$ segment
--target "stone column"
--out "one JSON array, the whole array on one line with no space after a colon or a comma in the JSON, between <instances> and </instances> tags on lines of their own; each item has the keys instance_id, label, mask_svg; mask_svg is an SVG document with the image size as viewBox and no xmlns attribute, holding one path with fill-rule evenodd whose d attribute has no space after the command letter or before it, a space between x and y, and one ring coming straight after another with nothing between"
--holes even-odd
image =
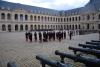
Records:
<instances>
[{"instance_id":1,"label":"stone column","mask_svg":"<svg viewBox=\"0 0 100 67\"><path fill-rule=\"evenodd\" d=\"M5 13L5 21L7 21L7 13Z\"/></svg>"},{"instance_id":2,"label":"stone column","mask_svg":"<svg viewBox=\"0 0 100 67\"><path fill-rule=\"evenodd\" d=\"M20 23L20 14L18 14L18 20Z\"/></svg>"}]
</instances>

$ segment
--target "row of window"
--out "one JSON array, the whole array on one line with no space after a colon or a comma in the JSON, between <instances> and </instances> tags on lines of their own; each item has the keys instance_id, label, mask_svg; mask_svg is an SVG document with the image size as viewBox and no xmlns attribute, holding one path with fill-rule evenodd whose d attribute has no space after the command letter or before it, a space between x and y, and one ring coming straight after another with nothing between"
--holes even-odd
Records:
<instances>
[{"instance_id":1,"label":"row of window","mask_svg":"<svg viewBox=\"0 0 100 67\"><path fill-rule=\"evenodd\" d=\"M20 14L21 15L15 14L14 17L15 20L26 21L46 21L59 22L66 22L77 21L86 20L84 19L89 20L91 19L90 15L82 16L74 17L60 18L61 17L57 18L53 17L39 16L34 16L32 15L28 16L30 15L26 15ZM5 13L1 13L1 19L3 20L7 19L5 17L7 16L7 18L9 20L13 19L11 18L12 16L10 13L6 14ZM92 18L94 21L94 14ZM100 19L100 15L99 14L98 19ZM87 18L84 18L85 17Z\"/></svg>"},{"instance_id":2,"label":"row of window","mask_svg":"<svg viewBox=\"0 0 100 67\"><path fill-rule=\"evenodd\" d=\"M18 30L23 31L24 29L27 30L33 30L46 29L51 29L58 30L62 30L65 29L63 30L74 29L80 29L80 25L30 25L30 28L29 25L25 25L25 26L21 24L22 25L17 25L17 24L14 26L15 28L14 27L15 31L20 31ZM12 26L10 24L6 26L4 23L2 26L2 31L6 31L8 28L8 31L11 31L12 30Z\"/></svg>"}]
</instances>

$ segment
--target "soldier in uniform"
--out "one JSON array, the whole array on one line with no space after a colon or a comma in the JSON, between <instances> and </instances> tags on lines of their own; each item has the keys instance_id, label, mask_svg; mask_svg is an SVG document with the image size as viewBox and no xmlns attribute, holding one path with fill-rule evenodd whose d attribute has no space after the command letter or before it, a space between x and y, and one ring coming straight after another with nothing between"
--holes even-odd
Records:
<instances>
[{"instance_id":1,"label":"soldier in uniform","mask_svg":"<svg viewBox=\"0 0 100 67\"><path fill-rule=\"evenodd\" d=\"M66 39L66 31L64 31L64 39Z\"/></svg>"},{"instance_id":2,"label":"soldier in uniform","mask_svg":"<svg viewBox=\"0 0 100 67\"><path fill-rule=\"evenodd\" d=\"M55 40L55 31L53 31L53 40Z\"/></svg>"},{"instance_id":3,"label":"soldier in uniform","mask_svg":"<svg viewBox=\"0 0 100 67\"><path fill-rule=\"evenodd\" d=\"M43 35L43 42L47 42L47 34L44 30Z\"/></svg>"},{"instance_id":4,"label":"soldier in uniform","mask_svg":"<svg viewBox=\"0 0 100 67\"><path fill-rule=\"evenodd\" d=\"M56 32L56 38L58 41L58 32Z\"/></svg>"},{"instance_id":5,"label":"soldier in uniform","mask_svg":"<svg viewBox=\"0 0 100 67\"><path fill-rule=\"evenodd\" d=\"M63 35L63 30L61 33L61 38L62 40L64 36Z\"/></svg>"},{"instance_id":6,"label":"soldier in uniform","mask_svg":"<svg viewBox=\"0 0 100 67\"><path fill-rule=\"evenodd\" d=\"M59 30L58 35L59 42L60 42L62 37L61 36L61 32Z\"/></svg>"},{"instance_id":7,"label":"soldier in uniform","mask_svg":"<svg viewBox=\"0 0 100 67\"><path fill-rule=\"evenodd\" d=\"M39 34L39 41L42 42L42 35L40 31Z\"/></svg>"},{"instance_id":8,"label":"soldier in uniform","mask_svg":"<svg viewBox=\"0 0 100 67\"><path fill-rule=\"evenodd\" d=\"M37 33L35 31L34 36L35 41L37 41Z\"/></svg>"},{"instance_id":9,"label":"soldier in uniform","mask_svg":"<svg viewBox=\"0 0 100 67\"><path fill-rule=\"evenodd\" d=\"M72 39L73 32L71 30L69 34L70 40Z\"/></svg>"},{"instance_id":10,"label":"soldier in uniform","mask_svg":"<svg viewBox=\"0 0 100 67\"><path fill-rule=\"evenodd\" d=\"M32 41L32 34L33 33L29 32L29 39L31 43Z\"/></svg>"}]
</instances>

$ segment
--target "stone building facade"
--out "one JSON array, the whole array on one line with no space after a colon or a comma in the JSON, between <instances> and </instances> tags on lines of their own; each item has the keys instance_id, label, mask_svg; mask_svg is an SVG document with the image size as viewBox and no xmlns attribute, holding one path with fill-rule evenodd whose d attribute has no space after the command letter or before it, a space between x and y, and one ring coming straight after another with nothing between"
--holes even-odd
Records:
<instances>
[{"instance_id":1,"label":"stone building facade","mask_svg":"<svg viewBox=\"0 0 100 67\"><path fill-rule=\"evenodd\" d=\"M42 8L33 6L18 4L20 3L12 3L4 1L0 1L0 31L18 31L35 30L51 29L54 30L71 30L69 29L74 30L99 30L100 28L100 0L90 0L89 3L88 3L83 7L78 8L69 10L65 10L61 11L50 9Z\"/></svg>"}]
</instances>

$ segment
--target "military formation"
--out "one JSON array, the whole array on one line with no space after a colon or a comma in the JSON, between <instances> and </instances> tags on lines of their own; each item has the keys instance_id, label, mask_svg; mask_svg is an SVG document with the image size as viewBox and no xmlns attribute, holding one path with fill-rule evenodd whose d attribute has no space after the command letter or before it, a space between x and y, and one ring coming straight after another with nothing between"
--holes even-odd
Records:
<instances>
[{"instance_id":1,"label":"military formation","mask_svg":"<svg viewBox=\"0 0 100 67\"><path fill-rule=\"evenodd\" d=\"M34 38L34 41L45 42L58 40L59 42L64 39L66 39L66 31L55 31L57 32L53 31L41 31L43 32L39 31L35 31L33 35L32 36L32 32L27 32L25 33L26 41L28 41L32 42L33 38ZM69 38L71 41L72 37L73 34L71 30L70 32L68 32ZM33 36L34 36L35 37L33 37Z\"/></svg>"}]
</instances>

